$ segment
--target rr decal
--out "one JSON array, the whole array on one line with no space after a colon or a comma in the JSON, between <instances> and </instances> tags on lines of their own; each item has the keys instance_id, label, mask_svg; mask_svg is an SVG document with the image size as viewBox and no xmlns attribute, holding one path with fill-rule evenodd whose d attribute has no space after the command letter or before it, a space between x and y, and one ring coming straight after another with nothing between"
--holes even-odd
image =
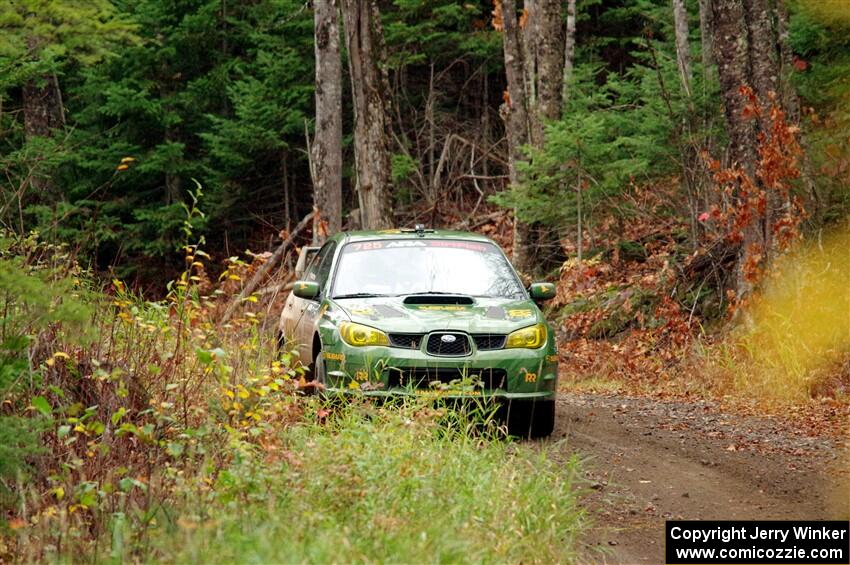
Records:
<instances>
[{"instance_id":1,"label":"rr decal","mask_svg":"<svg viewBox=\"0 0 850 565\"><path fill-rule=\"evenodd\" d=\"M537 381L537 373L534 373L526 371L524 377L524 381L527 383L536 383Z\"/></svg>"}]
</instances>

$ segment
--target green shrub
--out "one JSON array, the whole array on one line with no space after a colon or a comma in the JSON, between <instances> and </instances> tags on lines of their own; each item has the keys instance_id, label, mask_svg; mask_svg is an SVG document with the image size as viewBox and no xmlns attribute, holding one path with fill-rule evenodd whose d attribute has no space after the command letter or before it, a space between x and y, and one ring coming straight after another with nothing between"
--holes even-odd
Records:
<instances>
[{"instance_id":1,"label":"green shrub","mask_svg":"<svg viewBox=\"0 0 850 565\"><path fill-rule=\"evenodd\" d=\"M0 232L0 350L0 402L4 403L0 417L0 511L13 507L17 500L12 493L12 485L28 477L30 458L44 451L39 436L50 420L52 409L50 403L36 392L41 379L40 358L52 354L49 343L60 333L76 342L91 334L85 329L92 312L84 290L80 287L75 265L70 261L65 247L40 244L36 233L19 239Z\"/></svg>"},{"instance_id":2,"label":"green shrub","mask_svg":"<svg viewBox=\"0 0 850 565\"><path fill-rule=\"evenodd\" d=\"M476 431L473 419L412 402L396 407L352 404L327 417L325 407L313 406L318 418L327 418L326 425L305 423L282 431L285 453L268 453L254 448L216 477L214 503L207 498L187 498L187 509L206 508L206 513L194 510L179 532L159 540L157 556L171 562L212 562L565 562L574 558L575 537L584 520L573 490L577 461L558 466L534 445L516 443Z\"/></svg>"}]
</instances>

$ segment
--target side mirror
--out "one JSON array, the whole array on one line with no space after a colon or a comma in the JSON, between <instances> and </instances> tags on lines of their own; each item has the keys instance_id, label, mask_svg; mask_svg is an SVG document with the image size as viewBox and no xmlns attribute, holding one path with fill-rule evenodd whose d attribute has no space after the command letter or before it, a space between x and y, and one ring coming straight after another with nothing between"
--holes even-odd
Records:
<instances>
[{"instance_id":1,"label":"side mirror","mask_svg":"<svg viewBox=\"0 0 850 565\"><path fill-rule=\"evenodd\" d=\"M319 293L319 285L317 282L301 281L296 281L294 284L293 291L294 295L300 298L307 299L313 299L317 297Z\"/></svg>"},{"instance_id":2,"label":"side mirror","mask_svg":"<svg viewBox=\"0 0 850 565\"><path fill-rule=\"evenodd\" d=\"M554 283L540 282L530 284L529 290L531 298L535 300L548 300L554 298L556 294L556 289Z\"/></svg>"}]
</instances>

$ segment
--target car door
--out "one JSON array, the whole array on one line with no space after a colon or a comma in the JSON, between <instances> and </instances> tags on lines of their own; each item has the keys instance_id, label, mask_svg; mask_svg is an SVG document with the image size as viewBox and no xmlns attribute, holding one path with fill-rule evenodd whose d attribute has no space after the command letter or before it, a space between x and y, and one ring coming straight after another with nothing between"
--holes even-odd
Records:
<instances>
[{"instance_id":1,"label":"car door","mask_svg":"<svg viewBox=\"0 0 850 565\"><path fill-rule=\"evenodd\" d=\"M308 301L298 297L291 291L285 302L280 318L279 331L288 347L293 347L297 341L297 329L307 305ZM306 247L301 250L295 271L296 280L307 280L311 270L315 268L317 261L318 247Z\"/></svg>"},{"instance_id":2,"label":"car door","mask_svg":"<svg viewBox=\"0 0 850 565\"><path fill-rule=\"evenodd\" d=\"M312 343L315 325L318 319L320 307L326 288L337 245L336 241L330 241L323 246L305 273L303 280L319 283L320 294L314 299L304 299L296 297L297 303L296 308L301 307L300 318L294 334L302 361L308 363L312 362Z\"/></svg>"}]
</instances>

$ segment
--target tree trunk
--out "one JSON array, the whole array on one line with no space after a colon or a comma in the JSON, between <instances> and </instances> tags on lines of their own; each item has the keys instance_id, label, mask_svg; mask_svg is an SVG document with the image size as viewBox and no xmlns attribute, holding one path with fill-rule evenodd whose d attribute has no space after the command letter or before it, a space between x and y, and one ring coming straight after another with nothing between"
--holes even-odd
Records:
<instances>
[{"instance_id":1,"label":"tree trunk","mask_svg":"<svg viewBox=\"0 0 850 565\"><path fill-rule=\"evenodd\" d=\"M572 74L574 63L575 39L576 15L576 0L567 0L567 11L565 41L564 68L564 75L562 97L562 103L566 103L568 95L568 89Z\"/></svg>"},{"instance_id":2,"label":"tree trunk","mask_svg":"<svg viewBox=\"0 0 850 565\"><path fill-rule=\"evenodd\" d=\"M777 36L773 25L770 11L767 0L744 0L749 41L749 63L753 86L763 108L769 107L771 100L771 93L777 94L779 82L778 69Z\"/></svg>"},{"instance_id":3,"label":"tree trunk","mask_svg":"<svg viewBox=\"0 0 850 565\"><path fill-rule=\"evenodd\" d=\"M537 147L543 147L545 122L560 118L561 111L565 45L561 20L561 2L557 0L526 0L527 15L525 28L521 29L528 57L524 61L525 67L526 83L530 85L529 96L530 136L532 144Z\"/></svg>"},{"instance_id":4,"label":"tree trunk","mask_svg":"<svg viewBox=\"0 0 850 565\"><path fill-rule=\"evenodd\" d=\"M522 145L529 143L538 148L543 146L545 122L560 118L562 100L565 50L560 9L562 4L557 0L527 0L525 4L525 28L518 23L515 0L502 0L503 43L508 90L508 99L502 109L509 145L509 175L512 185L519 182L515 163L525 158L521 150ZM526 272L546 270L556 264L561 250L557 233L546 226L530 225L516 218L513 247L513 258L518 270Z\"/></svg>"},{"instance_id":5,"label":"tree trunk","mask_svg":"<svg viewBox=\"0 0 850 565\"><path fill-rule=\"evenodd\" d=\"M180 203L183 199L183 183L179 172L176 172L179 166L179 162L175 160L169 160L164 177L166 202L169 204ZM168 143L180 144L180 133L174 124L165 126L164 139Z\"/></svg>"},{"instance_id":6,"label":"tree trunk","mask_svg":"<svg viewBox=\"0 0 850 565\"><path fill-rule=\"evenodd\" d=\"M30 141L39 137L47 138L52 136L54 130L65 126L64 109L61 92L56 74L49 74L36 79L32 79L25 83L22 89L22 103L25 140ZM41 202L52 202L57 198L56 187L46 172L36 167L32 172L29 183L33 198ZM37 40L30 38L27 43L31 50L35 49L37 45Z\"/></svg>"},{"instance_id":7,"label":"tree trunk","mask_svg":"<svg viewBox=\"0 0 850 565\"><path fill-rule=\"evenodd\" d=\"M774 8L768 5L768 0L743 0L749 29L749 45L750 68L752 75L752 84L755 89L762 111L759 127L763 135L769 135L771 125L769 117L769 108L775 103L782 107L782 101L779 95L780 55L778 48L779 37L777 28L774 24ZM767 186L766 191L767 205L763 213L755 221L754 243L762 248L766 261L775 248L772 226L782 207L783 203L777 192Z\"/></svg>"},{"instance_id":8,"label":"tree trunk","mask_svg":"<svg viewBox=\"0 0 850 565\"><path fill-rule=\"evenodd\" d=\"M768 262L773 251L773 225L784 204L773 187L764 187L758 177L758 134L770 136L769 108L775 103L782 106L783 99L778 95L779 86L782 37L777 28L775 7L766 0L713 0L715 58L717 63L730 141L730 159L733 165L739 165L753 182L755 189L764 194L735 194L736 206L748 206L749 219L741 229L743 241L737 263L736 281L738 297L744 297L752 290L745 271L762 266ZM742 86L751 86L762 110L758 120L747 119L743 114L747 102L739 91ZM762 198L763 202L754 205L755 200Z\"/></svg>"},{"instance_id":9,"label":"tree trunk","mask_svg":"<svg viewBox=\"0 0 850 565\"><path fill-rule=\"evenodd\" d=\"M342 230L342 78L339 37L339 10L336 0L314 0L315 90L316 121L314 141L311 148L313 168L314 205L319 212L313 216L313 244L322 244L327 236Z\"/></svg>"},{"instance_id":10,"label":"tree trunk","mask_svg":"<svg viewBox=\"0 0 850 565\"><path fill-rule=\"evenodd\" d=\"M713 62L713 56L712 23L713 19L712 6L713 0L699 0L698 4L699 10L701 50L701 57L703 68L704 80L707 82L709 70Z\"/></svg>"},{"instance_id":11,"label":"tree trunk","mask_svg":"<svg viewBox=\"0 0 850 565\"><path fill-rule=\"evenodd\" d=\"M789 15L784 0L777 0L778 24L778 40L780 52L780 88L780 97L789 122L799 126L802 118L801 106L799 98L791 80L793 72L793 57L789 43ZM820 198L818 192L807 140L801 135L800 143L803 150L801 158L801 178L806 189L806 209L811 216L818 224Z\"/></svg>"},{"instance_id":12,"label":"tree trunk","mask_svg":"<svg viewBox=\"0 0 850 565\"><path fill-rule=\"evenodd\" d=\"M524 158L520 148L528 143L530 130L527 99L525 85L524 61L520 38L520 31L516 16L516 8L514 0L501 0L502 4L503 24L503 46L507 84L507 97L501 109L501 113L506 125L506 133L508 140L509 166L509 177L511 184L517 184L519 180L516 163Z\"/></svg>"},{"instance_id":13,"label":"tree trunk","mask_svg":"<svg viewBox=\"0 0 850 565\"><path fill-rule=\"evenodd\" d=\"M503 25L503 46L507 84L507 95L500 111L505 124L508 145L509 179L511 185L516 186L519 182L517 163L524 158L521 148L528 143L530 129L526 91L524 54L521 38L521 32L516 16L516 6L514 0L501 0ZM529 260L525 251L529 246L527 242L529 235L527 226L515 217L513 248L513 258L517 267L522 271L528 267Z\"/></svg>"},{"instance_id":14,"label":"tree trunk","mask_svg":"<svg viewBox=\"0 0 850 565\"><path fill-rule=\"evenodd\" d=\"M27 140L37 137L52 137L52 131L65 125L63 104L57 78L53 75L47 75L38 80L34 79L27 82L22 89L24 126L24 132Z\"/></svg>"},{"instance_id":15,"label":"tree trunk","mask_svg":"<svg viewBox=\"0 0 850 565\"><path fill-rule=\"evenodd\" d=\"M744 109L747 103L740 92L741 86L750 86L748 31L742 0L713 0L714 45L729 140L728 163L729 167L741 167L748 176L754 179L757 159L755 123L744 116ZM737 293L740 298L749 293L750 288L744 268L747 255L756 243L758 233L755 227L755 221L751 221L742 231L743 243L736 265L735 280ZM740 194L735 194L735 206L740 206Z\"/></svg>"},{"instance_id":16,"label":"tree trunk","mask_svg":"<svg viewBox=\"0 0 850 565\"><path fill-rule=\"evenodd\" d=\"M674 22L677 59L681 82L686 96L690 97L691 93L691 76L688 20L687 12L684 4L684 0L672 0Z\"/></svg>"},{"instance_id":17,"label":"tree trunk","mask_svg":"<svg viewBox=\"0 0 850 565\"><path fill-rule=\"evenodd\" d=\"M350 71L355 116L354 143L357 180L356 186L359 202L362 227L368 229L390 228L393 223L391 208L391 166L390 143L392 139L389 106L385 93L389 91L387 76L383 66L384 56L383 34L378 9L373 0L343 0L344 24Z\"/></svg>"},{"instance_id":18,"label":"tree trunk","mask_svg":"<svg viewBox=\"0 0 850 565\"><path fill-rule=\"evenodd\" d=\"M750 176L754 175L756 157L754 124L745 118L743 113L746 103L739 91L741 87L750 85L748 67L749 60L748 55L747 28L742 0L713 0L714 47L729 139L728 166L741 166Z\"/></svg>"},{"instance_id":19,"label":"tree trunk","mask_svg":"<svg viewBox=\"0 0 850 565\"><path fill-rule=\"evenodd\" d=\"M795 89L791 81L791 77L793 73L793 56L789 43L789 16L787 8L782 0L777 0L778 24L777 34L780 53L780 68L779 79L780 83L779 90L787 116L792 123L799 124L801 117L801 111L800 102Z\"/></svg>"}]
</instances>

